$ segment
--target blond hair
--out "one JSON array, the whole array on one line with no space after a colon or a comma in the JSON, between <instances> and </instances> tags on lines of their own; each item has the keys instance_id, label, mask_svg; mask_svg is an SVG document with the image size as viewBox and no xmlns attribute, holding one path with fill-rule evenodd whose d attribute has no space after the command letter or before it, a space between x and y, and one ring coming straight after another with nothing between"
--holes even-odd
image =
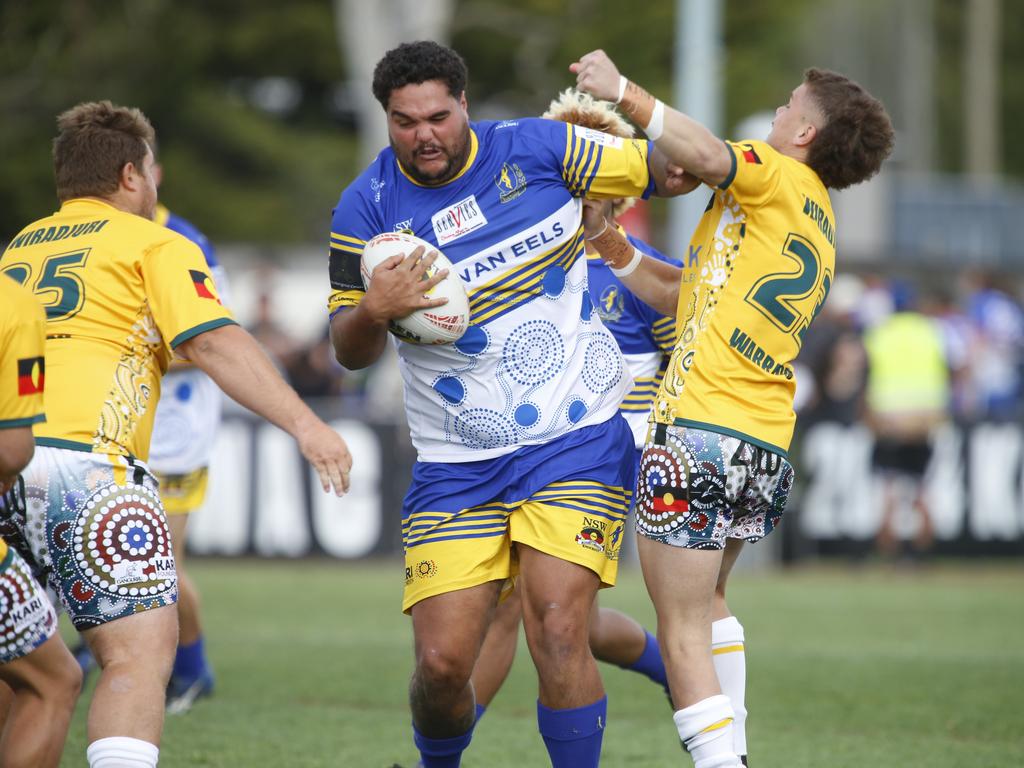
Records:
<instances>
[{"instance_id":1,"label":"blond hair","mask_svg":"<svg viewBox=\"0 0 1024 768\"><path fill-rule=\"evenodd\" d=\"M560 93L549 105L542 118L569 123L610 134L617 137L629 139L635 137L635 129L617 110L613 103L596 99L590 95L569 87ZM635 204L635 198L625 198L613 205L612 212L613 219L619 216Z\"/></svg>"}]
</instances>

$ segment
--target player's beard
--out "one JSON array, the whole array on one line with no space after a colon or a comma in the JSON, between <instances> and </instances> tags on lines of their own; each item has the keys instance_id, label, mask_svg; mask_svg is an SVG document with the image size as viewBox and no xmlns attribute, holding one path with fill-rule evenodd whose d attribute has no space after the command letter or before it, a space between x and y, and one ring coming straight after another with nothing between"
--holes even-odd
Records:
<instances>
[{"instance_id":1,"label":"player's beard","mask_svg":"<svg viewBox=\"0 0 1024 768\"><path fill-rule=\"evenodd\" d=\"M467 121L457 141L450 149L439 143L433 143L416 147L412 152L408 162L403 161L402 165L410 176L417 182L427 185L436 185L444 183L450 180L462 170L468 159L471 145L470 136L470 128ZM447 161L439 171L428 173L421 171L416 164L418 153L427 147L437 149L446 157ZM392 139L391 145L397 156L401 157Z\"/></svg>"}]
</instances>

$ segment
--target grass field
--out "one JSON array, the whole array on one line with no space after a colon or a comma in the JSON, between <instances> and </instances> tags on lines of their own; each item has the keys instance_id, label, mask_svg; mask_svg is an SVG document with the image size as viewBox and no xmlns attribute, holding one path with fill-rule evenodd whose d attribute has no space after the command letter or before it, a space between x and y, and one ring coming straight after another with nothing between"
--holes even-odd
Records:
<instances>
[{"instance_id":1,"label":"grass field","mask_svg":"<svg viewBox=\"0 0 1024 768\"><path fill-rule=\"evenodd\" d=\"M845 768L921 766L925 768L1010 768L1024 765L1024 567L944 564L916 570L815 568L768 573L737 573L730 601L747 633L749 737L754 768ZM163 768L195 766L390 768L415 765L405 696L411 665L411 622L398 611L402 573L397 563L341 564L318 562L195 561L192 572L204 595L208 642L218 679L217 694L185 715L168 719L161 754ZM602 666L610 703L602 766L614 767L692 765L680 750L662 691L635 674ZM510 679L480 724L462 763L466 768L541 767L549 764L535 724L535 677L523 642ZM638 571L628 570L602 600L651 624L653 616ZM62 766L84 766L86 693L76 713Z\"/></svg>"}]
</instances>

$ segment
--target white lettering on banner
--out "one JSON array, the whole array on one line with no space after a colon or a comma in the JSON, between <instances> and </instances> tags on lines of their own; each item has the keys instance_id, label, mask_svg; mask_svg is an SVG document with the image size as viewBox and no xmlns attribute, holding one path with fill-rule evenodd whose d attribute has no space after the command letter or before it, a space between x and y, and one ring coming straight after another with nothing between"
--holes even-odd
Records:
<instances>
[{"instance_id":1,"label":"white lettering on banner","mask_svg":"<svg viewBox=\"0 0 1024 768\"><path fill-rule=\"evenodd\" d=\"M1001 425L985 424L977 427L972 433L969 445L969 457L972 479L970 501L971 511L969 527L973 537L983 540L1013 540L1019 537L1024 527L1022 498L1024 492L1020 486L1022 458L1022 434L1019 426L1010 424Z\"/></svg>"},{"instance_id":2,"label":"white lettering on banner","mask_svg":"<svg viewBox=\"0 0 1024 768\"><path fill-rule=\"evenodd\" d=\"M235 419L226 419L218 429L215 448L211 461L207 496L201 508L191 515L188 526L188 548L194 554L235 556L247 553L250 512L250 487L252 467L252 429L249 423Z\"/></svg>"},{"instance_id":3,"label":"white lettering on banner","mask_svg":"<svg viewBox=\"0 0 1024 768\"><path fill-rule=\"evenodd\" d=\"M317 475L311 471L311 481L313 508L313 527L316 540L328 555L341 558L358 558L368 554L378 545L382 527L382 501L380 491L382 463L381 449L377 435L362 423L349 420L339 420L329 424L345 437L351 453L355 459L353 463L350 491L343 497L323 493ZM398 514L399 510L391 510L391 514Z\"/></svg>"},{"instance_id":4,"label":"white lettering on banner","mask_svg":"<svg viewBox=\"0 0 1024 768\"><path fill-rule=\"evenodd\" d=\"M1019 425L988 425L980 425L971 431L966 453L963 449L964 434L959 428L947 427L937 432L932 462L926 475L926 497L938 540L953 540L964 534L965 524L971 537L980 541L1015 540L1024 533L1024 482L1021 471L1024 460L1024 433ZM864 427L845 427L829 422L809 427L802 440L802 473L808 483L799 501L801 534L816 539L869 539L876 535L881 516L882 486L871 470L872 437ZM905 488L898 501L898 532L905 537L913 536L917 525L911 507L913 494Z\"/></svg>"},{"instance_id":5,"label":"white lettering on banner","mask_svg":"<svg viewBox=\"0 0 1024 768\"><path fill-rule=\"evenodd\" d=\"M311 536L305 512L306 505L302 487L303 467L293 439L286 432L271 424L263 424L257 430L256 487L254 546L261 555L298 557L305 554L310 548Z\"/></svg>"},{"instance_id":6,"label":"white lettering on banner","mask_svg":"<svg viewBox=\"0 0 1024 768\"><path fill-rule=\"evenodd\" d=\"M345 419L332 424L345 438L355 459L350 493L341 498L323 492L311 467L307 479L312 491L312 530L303 487L303 464L291 437L272 426L229 417L220 428L211 466L207 500L190 518L188 545L193 554L211 555L303 556L309 552L315 540L331 557L350 558L364 556L378 546L383 523L380 489L382 467L381 446L374 430L362 423ZM251 499L252 473L256 472L256 497ZM254 531L251 553L248 539L251 525ZM256 464L252 463L254 437L256 441Z\"/></svg>"}]
</instances>

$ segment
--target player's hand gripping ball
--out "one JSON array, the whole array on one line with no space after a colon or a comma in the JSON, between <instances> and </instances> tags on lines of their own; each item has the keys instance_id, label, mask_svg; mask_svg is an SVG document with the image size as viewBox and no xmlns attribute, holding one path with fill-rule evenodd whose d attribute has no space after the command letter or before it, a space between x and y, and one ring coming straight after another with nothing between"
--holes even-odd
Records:
<instances>
[{"instance_id":1,"label":"player's hand gripping ball","mask_svg":"<svg viewBox=\"0 0 1024 768\"><path fill-rule=\"evenodd\" d=\"M427 270L423 279L427 280L443 269L448 269L448 275L439 283L423 295L429 298L448 298L447 304L436 307L419 309L404 317L391 321L389 330L404 341L421 344L450 344L463 336L469 324L470 314L468 298L463 281L456 273L450 260L441 252L425 240L404 232L387 232L376 236L367 242L362 253L360 268L364 286L369 289L372 272L380 264L396 254L409 255L417 246L423 246L426 254L434 252L438 255L433 263Z\"/></svg>"}]
</instances>

